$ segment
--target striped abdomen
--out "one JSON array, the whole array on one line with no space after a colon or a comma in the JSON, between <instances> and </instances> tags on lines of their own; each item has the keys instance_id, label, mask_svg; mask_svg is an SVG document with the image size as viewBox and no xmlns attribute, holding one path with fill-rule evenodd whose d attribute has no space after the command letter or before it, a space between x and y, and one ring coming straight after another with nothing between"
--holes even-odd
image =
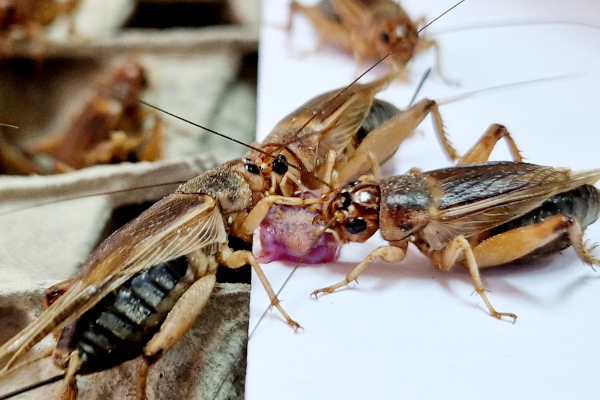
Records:
<instances>
[{"instance_id":1,"label":"striped abdomen","mask_svg":"<svg viewBox=\"0 0 600 400\"><path fill-rule=\"evenodd\" d=\"M569 192L561 193L548 199L539 207L522 216L507 223L497 227L492 230L492 236L517 228L538 223L549 217L560 214L564 214L577 220L583 230L597 219L600 213L600 192L594 186L588 185L584 185ZM556 253L572 245L566 233L558 238L533 252L522 257L513 262L530 262Z\"/></svg>"},{"instance_id":2,"label":"striped abdomen","mask_svg":"<svg viewBox=\"0 0 600 400\"><path fill-rule=\"evenodd\" d=\"M82 316L75 324L65 327L57 347L65 347L71 351L78 351L82 363L80 372L90 372L107 369L140 355L144 346L158 330L160 326L175 303L194 281L194 276L184 256L175 260L155 266L138 274L105 298L95 307Z\"/></svg>"}]
</instances>

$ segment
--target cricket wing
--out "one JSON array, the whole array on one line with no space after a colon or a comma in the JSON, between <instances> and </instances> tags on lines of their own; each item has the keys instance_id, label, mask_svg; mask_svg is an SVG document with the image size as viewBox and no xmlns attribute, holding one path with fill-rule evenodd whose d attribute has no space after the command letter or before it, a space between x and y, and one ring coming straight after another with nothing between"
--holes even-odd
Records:
<instances>
[{"instance_id":1,"label":"cricket wing","mask_svg":"<svg viewBox=\"0 0 600 400\"><path fill-rule=\"evenodd\" d=\"M437 188L442 190L438 211L434 217L434 222L444 227L450 236L462 235L469 236L499 226L538 207L547 199L557 194L569 191L586 184L593 184L600 179L600 169L574 173L568 170L521 163L486 163L472 166L476 169L482 166L488 169L486 173L478 175L474 174L449 176L438 183Z\"/></svg>"},{"instance_id":2,"label":"cricket wing","mask_svg":"<svg viewBox=\"0 0 600 400\"><path fill-rule=\"evenodd\" d=\"M389 85L392 77L385 77L367 84L355 84L346 88L332 91L314 98L280 121L262 143L263 146L270 145L287 147L305 161L306 165L317 165L321 163L329 150L335 150L339 158L344 156L344 150L355 143L355 135L369 112L375 95Z\"/></svg>"},{"instance_id":3,"label":"cricket wing","mask_svg":"<svg viewBox=\"0 0 600 400\"><path fill-rule=\"evenodd\" d=\"M7 370L32 347L51 332L61 328L75 320L93 307L109 293L117 288L137 273L153 266L185 255L213 244L226 243L227 234L217 202L210 196L204 195L175 193L163 199L109 237L92 253L78 274L72 287L60 297L36 320L0 348L0 365L4 365L3 371Z\"/></svg>"}]
</instances>

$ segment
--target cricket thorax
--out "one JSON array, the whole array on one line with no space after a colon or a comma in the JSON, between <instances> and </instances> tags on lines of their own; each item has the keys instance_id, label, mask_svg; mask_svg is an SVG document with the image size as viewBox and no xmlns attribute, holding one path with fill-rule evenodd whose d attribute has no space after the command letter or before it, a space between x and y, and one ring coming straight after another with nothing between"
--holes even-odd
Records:
<instances>
[{"instance_id":1,"label":"cricket thorax","mask_svg":"<svg viewBox=\"0 0 600 400\"><path fill-rule=\"evenodd\" d=\"M404 239L415 232L425 227L429 221L429 214L430 192L425 179L421 174L407 174L405 175L383 179L380 185L381 189L381 196L380 227L383 238L389 241L395 241Z\"/></svg>"}]
</instances>

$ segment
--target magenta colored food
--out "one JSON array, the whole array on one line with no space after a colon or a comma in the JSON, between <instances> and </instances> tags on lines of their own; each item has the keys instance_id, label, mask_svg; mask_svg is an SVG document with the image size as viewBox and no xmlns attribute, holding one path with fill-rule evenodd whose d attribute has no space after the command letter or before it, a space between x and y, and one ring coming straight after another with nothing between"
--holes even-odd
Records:
<instances>
[{"instance_id":1,"label":"magenta colored food","mask_svg":"<svg viewBox=\"0 0 600 400\"><path fill-rule=\"evenodd\" d=\"M308 246L316 239L315 233L324 225L313 224L313 220L317 213L310 212L309 207L273 206L260 226L260 239L262 247L262 255L258 258L260 262L267 263L277 260L282 260L314 264L330 262L336 260L339 254L339 246L330 233L323 234L307 255Z\"/></svg>"}]
</instances>

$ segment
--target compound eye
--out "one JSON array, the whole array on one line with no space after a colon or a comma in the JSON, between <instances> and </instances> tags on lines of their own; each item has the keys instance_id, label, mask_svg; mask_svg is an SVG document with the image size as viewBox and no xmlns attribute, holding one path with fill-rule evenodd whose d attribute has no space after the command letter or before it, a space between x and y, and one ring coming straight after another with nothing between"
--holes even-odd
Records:
<instances>
[{"instance_id":1,"label":"compound eye","mask_svg":"<svg viewBox=\"0 0 600 400\"><path fill-rule=\"evenodd\" d=\"M383 43L387 45L389 43L391 38L390 37L389 33L384 31L380 35L380 39Z\"/></svg>"},{"instance_id":2,"label":"compound eye","mask_svg":"<svg viewBox=\"0 0 600 400\"><path fill-rule=\"evenodd\" d=\"M273 169L276 173L281 175L285 174L288 170L288 165L286 157L282 155L278 155L276 159L273 162Z\"/></svg>"},{"instance_id":3,"label":"compound eye","mask_svg":"<svg viewBox=\"0 0 600 400\"><path fill-rule=\"evenodd\" d=\"M343 192L342 194L341 192L342 202L342 207L343 209L347 209L351 204L352 200L351 195L347 192Z\"/></svg>"},{"instance_id":4,"label":"compound eye","mask_svg":"<svg viewBox=\"0 0 600 400\"><path fill-rule=\"evenodd\" d=\"M254 164L252 164L248 163L250 164L245 164L245 169L249 172L253 174L259 175L260 174L260 170L258 166Z\"/></svg>"},{"instance_id":5,"label":"compound eye","mask_svg":"<svg viewBox=\"0 0 600 400\"><path fill-rule=\"evenodd\" d=\"M350 234L358 234L363 232L367 229L367 225L366 221L362 218L350 218L345 224L345 226L347 230Z\"/></svg>"}]
</instances>

